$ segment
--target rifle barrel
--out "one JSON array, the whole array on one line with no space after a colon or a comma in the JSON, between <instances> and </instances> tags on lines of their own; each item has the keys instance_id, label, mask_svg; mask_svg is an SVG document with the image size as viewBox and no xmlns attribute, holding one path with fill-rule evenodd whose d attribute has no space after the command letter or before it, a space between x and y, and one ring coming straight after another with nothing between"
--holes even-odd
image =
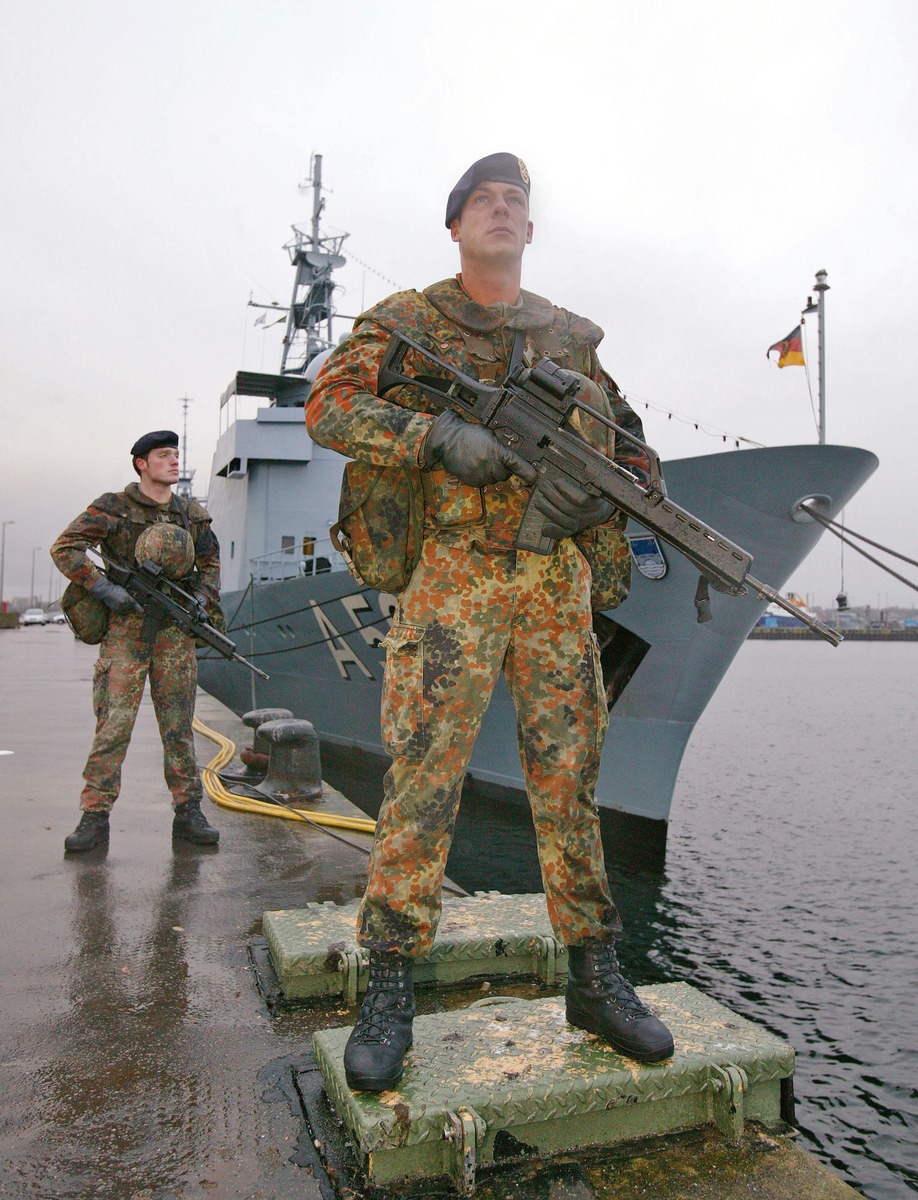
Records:
<instances>
[{"instance_id":1,"label":"rifle barrel","mask_svg":"<svg viewBox=\"0 0 918 1200\"><path fill-rule=\"evenodd\" d=\"M830 628L808 613L803 612L795 605L783 597L774 589L751 576L747 574L746 583L757 593L759 597L777 605L806 625L824 639L834 646L838 646L844 639L838 631Z\"/></svg>"}]
</instances>

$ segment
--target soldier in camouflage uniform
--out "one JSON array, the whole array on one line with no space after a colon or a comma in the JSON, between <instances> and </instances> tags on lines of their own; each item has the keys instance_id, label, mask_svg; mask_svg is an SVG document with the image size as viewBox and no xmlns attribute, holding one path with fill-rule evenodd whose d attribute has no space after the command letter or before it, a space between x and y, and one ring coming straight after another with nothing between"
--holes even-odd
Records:
<instances>
[{"instance_id":1,"label":"soldier in camouflage uniform","mask_svg":"<svg viewBox=\"0 0 918 1200\"><path fill-rule=\"evenodd\" d=\"M109 813L119 793L122 767L147 678L164 748L164 774L173 798L173 836L199 844L215 844L220 836L201 812L202 786L195 759L192 727L197 678L194 640L170 623L161 624L151 642L143 639L144 614L125 589L108 580L85 552L97 545L107 557L127 566L134 565L137 541L163 522L178 527L172 541L188 540L188 559L180 583L205 606L219 601L219 548L206 510L196 501L185 502L171 492L179 474L178 437L173 431L157 431L140 438L131 449L132 462L139 479L120 492L103 494L67 527L50 550L57 569L104 604L110 615L94 672L93 700L97 721L95 739L86 764L80 805L84 813L75 831L64 840L67 851L85 851L109 839Z\"/></svg>"},{"instance_id":2,"label":"soldier in camouflage uniform","mask_svg":"<svg viewBox=\"0 0 918 1200\"><path fill-rule=\"evenodd\" d=\"M397 293L358 318L354 331L326 361L306 405L307 428L316 441L353 458L357 472L403 468L415 482L424 514L419 559L398 599L387 650L382 706L382 739L392 758L358 924L358 942L370 951L370 987L344 1057L349 1086L379 1092L397 1083L410 1042L413 1007L411 960L429 953L439 920L441 885L467 763L499 672L504 672L517 709L519 749L534 822L549 914L556 934L571 949L567 1009L570 1022L600 1034L622 1053L652 1062L674 1050L669 1030L640 1003L617 963L613 941L621 928L606 880L594 791L608 718L591 609L613 607L627 594L631 568L622 514L574 485L549 486L541 506L556 548L547 556L515 549L513 545L536 472L483 426L465 421L407 384L378 396L377 369L393 331L399 331L462 371L489 382L504 379L512 353L529 363L544 355L580 375L584 398L640 437L640 422L598 360L599 327L520 288L522 253L531 239L528 172L519 158L497 153L472 164L449 197L445 222L460 250L461 274L418 292ZM582 414L581 434L609 456L616 454L612 432ZM409 518L392 507L390 527L397 532ZM425 372L407 355L406 374Z\"/></svg>"}]
</instances>

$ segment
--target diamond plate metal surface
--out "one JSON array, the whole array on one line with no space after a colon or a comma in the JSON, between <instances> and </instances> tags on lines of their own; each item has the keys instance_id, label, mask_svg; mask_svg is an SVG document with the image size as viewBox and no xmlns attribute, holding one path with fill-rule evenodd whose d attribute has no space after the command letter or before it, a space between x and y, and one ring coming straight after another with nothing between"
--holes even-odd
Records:
<instances>
[{"instance_id":1,"label":"diamond plate metal surface","mask_svg":"<svg viewBox=\"0 0 918 1200\"><path fill-rule=\"evenodd\" d=\"M792 1047L686 984L674 983L638 989L640 996L674 1031L675 1057L661 1064L641 1064L621 1057L597 1037L567 1026L562 1000L489 998L462 1011L418 1017L400 1088L377 1096L350 1092L344 1080L342 1056L350 1029L324 1030L314 1035L314 1050L327 1093L362 1156L370 1176L381 1183L404 1177L452 1173L458 1180L463 1166L457 1157L455 1128L470 1115L481 1125L476 1147L477 1162L493 1161L495 1139L500 1130L538 1153L556 1153L581 1146L600 1145L714 1123L736 1136L749 1118L773 1125L780 1120L780 1080L794 1074Z\"/></svg>"},{"instance_id":2,"label":"diamond plate metal surface","mask_svg":"<svg viewBox=\"0 0 918 1200\"><path fill-rule=\"evenodd\" d=\"M503 977L536 974L550 984L567 976L567 950L553 935L543 894L507 896L492 891L469 897L444 897L443 913L431 955L415 962L414 981L454 983L476 976ZM359 900L343 906L327 903L310 903L305 908L264 913L263 931L275 970L288 999L328 995L343 996L354 1002L366 987L366 965L364 954L354 939Z\"/></svg>"}]
</instances>

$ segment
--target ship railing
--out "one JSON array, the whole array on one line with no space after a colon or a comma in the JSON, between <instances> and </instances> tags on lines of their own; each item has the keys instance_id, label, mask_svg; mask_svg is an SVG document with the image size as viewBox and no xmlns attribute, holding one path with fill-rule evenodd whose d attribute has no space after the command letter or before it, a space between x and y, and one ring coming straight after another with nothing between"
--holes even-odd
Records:
<instances>
[{"instance_id":1,"label":"ship railing","mask_svg":"<svg viewBox=\"0 0 918 1200\"><path fill-rule=\"evenodd\" d=\"M346 570L346 565L341 555L334 548L330 540L310 540L305 552L301 547L295 546L278 548L250 559L251 576L256 584L282 581Z\"/></svg>"}]
</instances>

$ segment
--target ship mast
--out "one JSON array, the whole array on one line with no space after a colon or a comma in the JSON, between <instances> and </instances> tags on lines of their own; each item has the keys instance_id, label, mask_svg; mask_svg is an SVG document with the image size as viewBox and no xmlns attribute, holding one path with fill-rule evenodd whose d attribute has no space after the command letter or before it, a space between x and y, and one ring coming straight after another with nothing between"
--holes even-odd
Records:
<instances>
[{"instance_id":1,"label":"ship mast","mask_svg":"<svg viewBox=\"0 0 918 1200\"><path fill-rule=\"evenodd\" d=\"M311 187L313 195L312 217L308 232L301 226L293 225L294 237L286 246L296 270L296 274L283 345L281 375L302 375L315 354L334 346L332 324L334 314L332 273L345 265L346 260L339 252L348 234L342 234L323 237L319 228L324 205L322 194L322 155L314 154L311 160L310 177L301 187Z\"/></svg>"},{"instance_id":2,"label":"ship mast","mask_svg":"<svg viewBox=\"0 0 918 1200\"><path fill-rule=\"evenodd\" d=\"M817 312L818 348L818 389L819 405L818 428L818 443L823 446L826 442L825 376L825 293L829 288L826 270L821 270L816 273L814 289L817 293L817 301L814 305L812 297L808 297L807 304L804 310L804 315Z\"/></svg>"},{"instance_id":3,"label":"ship mast","mask_svg":"<svg viewBox=\"0 0 918 1200\"><path fill-rule=\"evenodd\" d=\"M189 472L187 462L187 427L188 409L193 400L186 395L178 400L183 409L183 429L181 449L181 459L179 479L176 490L179 495L188 500L192 499L193 489L193 482L194 470Z\"/></svg>"}]
</instances>

